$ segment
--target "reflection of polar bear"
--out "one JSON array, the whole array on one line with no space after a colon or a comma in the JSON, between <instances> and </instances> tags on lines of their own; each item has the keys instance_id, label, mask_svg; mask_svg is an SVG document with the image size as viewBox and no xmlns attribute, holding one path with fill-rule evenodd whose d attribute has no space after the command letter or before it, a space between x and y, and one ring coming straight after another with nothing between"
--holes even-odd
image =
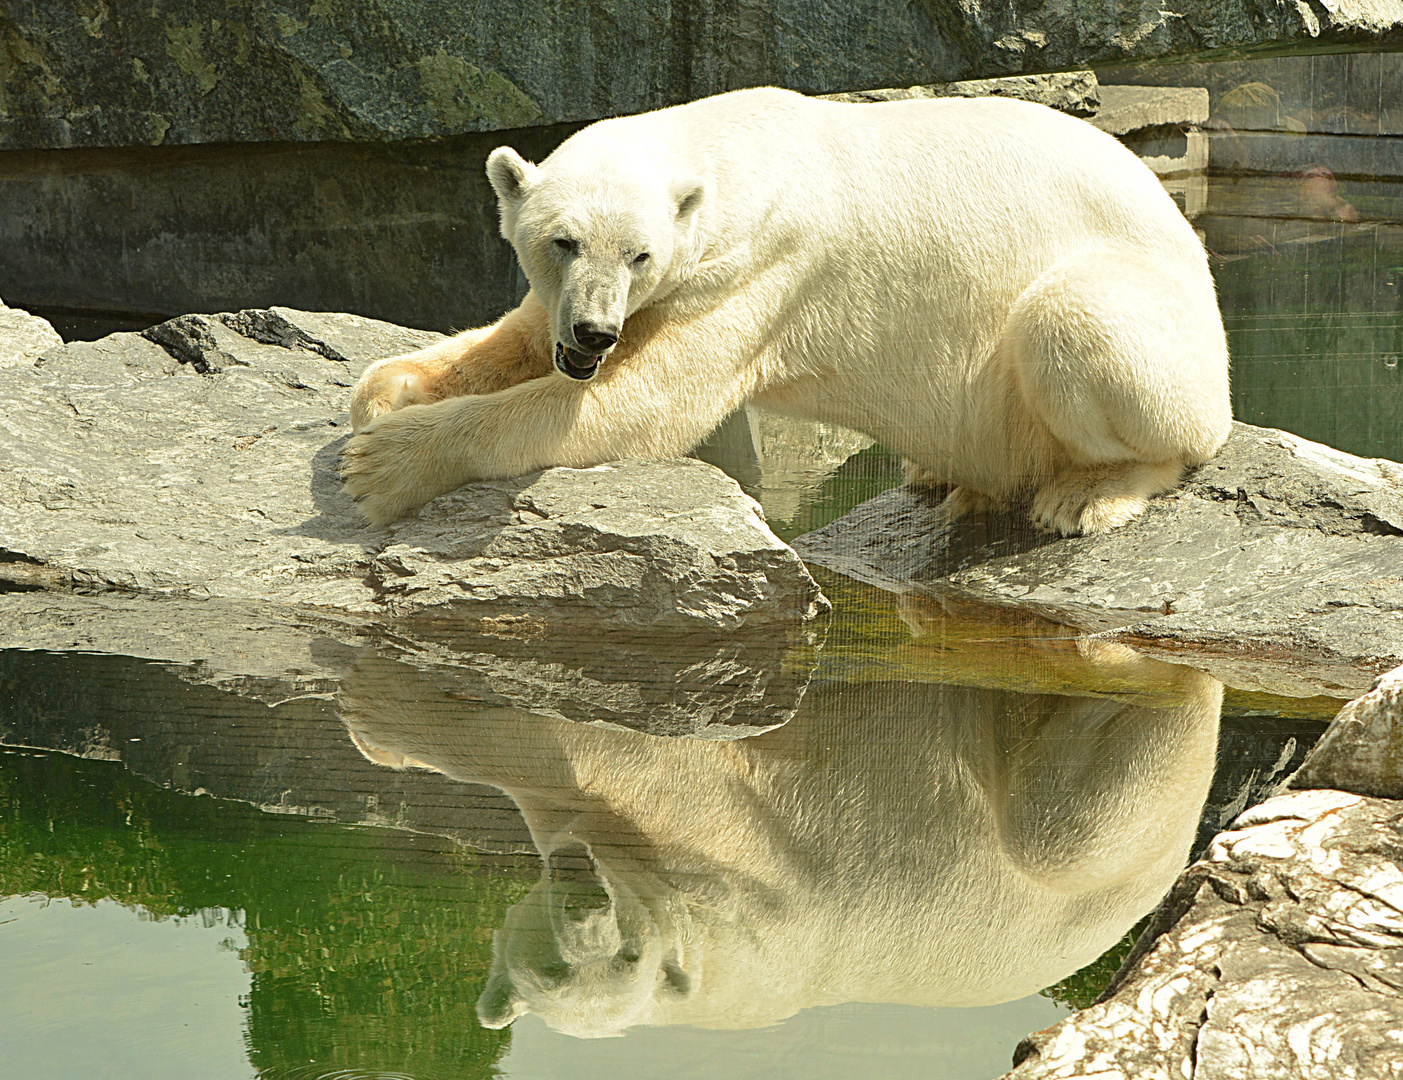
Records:
<instances>
[{"instance_id":1,"label":"reflection of polar bear","mask_svg":"<svg viewBox=\"0 0 1403 1080\"><path fill-rule=\"evenodd\" d=\"M917 684L837 685L813 690L788 726L736 743L667 739L552 720L516 710L467 706L413 670L392 664L360 668L343 690L342 714L366 755L387 765L420 765L503 789L518 803L545 863L542 878L496 933L493 972L478 1007L483 1023L497 1027L530 1010L559 1030L586 1036L617 1034L630 1025L682 1023L727 1028L772 1023L806 1007L852 1001L973 1006L1015 999L1052 983L1096 958L1159 899L1184 861L1212 775L1221 687L1205 675L1136 659L1136 678L1179 703L1157 708L1108 700Z\"/></svg>"},{"instance_id":2,"label":"reflection of polar bear","mask_svg":"<svg viewBox=\"0 0 1403 1080\"><path fill-rule=\"evenodd\" d=\"M588 466L613 458L673 456L689 450L743 401L863 431L912 461L923 478L959 485L952 510L1031 493L1035 522L1064 533L1097 532L1122 524L1220 446L1230 427L1226 345L1203 248L1155 177L1109 134L1040 106L1000 99L841 104L763 88L596 124L568 139L538 168L502 147L487 161L503 223L533 289L520 308L495 325L369 368L355 390L352 413L358 434L345 450L344 481L373 521L386 522L466 480L513 475L552 465Z\"/></svg>"}]
</instances>

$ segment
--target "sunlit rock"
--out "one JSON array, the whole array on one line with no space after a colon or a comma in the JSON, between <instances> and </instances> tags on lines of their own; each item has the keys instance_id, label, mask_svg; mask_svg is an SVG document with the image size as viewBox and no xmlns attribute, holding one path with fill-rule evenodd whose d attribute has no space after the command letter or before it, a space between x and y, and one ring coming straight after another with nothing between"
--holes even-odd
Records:
<instances>
[{"instance_id":1,"label":"sunlit rock","mask_svg":"<svg viewBox=\"0 0 1403 1080\"><path fill-rule=\"evenodd\" d=\"M570 624L647 632L773 631L799 626L829 606L801 562L766 526L757 504L721 471L698 460L616 463L585 470L560 469L465 487L384 530L367 526L337 479L337 453L350 432L346 409L351 386L369 361L426 345L438 336L355 316L272 309L180 317L148 331L50 347L36 361L0 365L0 395L7 403L0 455L0 647L90 648L182 662L201 660L225 678L270 678L284 686L278 697L325 687L308 642L321 634L346 642L387 627L439 637L487 619L517 619L535 632Z\"/></svg>"},{"instance_id":2,"label":"sunlit rock","mask_svg":"<svg viewBox=\"0 0 1403 1080\"><path fill-rule=\"evenodd\" d=\"M1369 692L1345 706L1307 757L1290 782L1292 788L1332 788L1380 798L1403 799L1403 666L1379 677Z\"/></svg>"},{"instance_id":3,"label":"sunlit rock","mask_svg":"<svg viewBox=\"0 0 1403 1080\"><path fill-rule=\"evenodd\" d=\"M30 365L44 352L62 344L62 339L48 321L19 309L9 307L0 302L0 368L15 365Z\"/></svg>"},{"instance_id":4,"label":"sunlit rock","mask_svg":"<svg viewBox=\"0 0 1403 1080\"><path fill-rule=\"evenodd\" d=\"M25 569L15 573L43 583L57 575L85 588L204 599L267 600L389 616L448 616L474 606L515 607L548 623L587 610L642 627L730 629L762 623L803 621L824 605L794 554L767 530L754 502L718 470L698 461L616 463L585 470L559 469L476 485L442 497L413 518L383 530L367 527L336 480L336 453L347 434L345 392L368 360L432 340L436 336L347 315L318 315L274 309L221 316L186 316L146 331L50 349L35 366L4 371L6 399L25 403L6 439L11 466L0 483L12 496L0 504L0 542Z\"/></svg>"}]
</instances>

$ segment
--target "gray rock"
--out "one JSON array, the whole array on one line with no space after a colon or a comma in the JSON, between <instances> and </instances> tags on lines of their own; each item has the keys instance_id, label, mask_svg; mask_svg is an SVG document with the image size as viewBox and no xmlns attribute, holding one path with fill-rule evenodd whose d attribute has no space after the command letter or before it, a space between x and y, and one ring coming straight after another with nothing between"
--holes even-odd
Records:
<instances>
[{"instance_id":1,"label":"gray rock","mask_svg":"<svg viewBox=\"0 0 1403 1080\"><path fill-rule=\"evenodd\" d=\"M266 698L325 692L336 682L310 654L319 636L353 645L390 630L426 648L474 625L542 635L576 625L590 631L781 632L798 626L829 606L796 556L767 529L754 502L720 471L699 461L623 462L586 470L562 469L460 489L385 531L367 528L336 480L337 452L350 431L345 408L355 376L372 360L436 341L438 336L351 316L271 309L212 316L187 315L146 332L51 348L36 364L0 367L0 396L11 405L0 444L0 610L5 610L0 647L91 648L213 667L208 681L257 684ZM681 666L716 660L709 644Z\"/></svg>"},{"instance_id":2,"label":"gray rock","mask_svg":"<svg viewBox=\"0 0 1403 1080\"><path fill-rule=\"evenodd\" d=\"M1202 125L1209 118L1209 93L1204 87L1121 86L1099 87L1099 103L1090 122L1100 129L1117 136L1124 136L1143 129L1173 125Z\"/></svg>"},{"instance_id":3,"label":"gray rock","mask_svg":"<svg viewBox=\"0 0 1403 1080\"><path fill-rule=\"evenodd\" d=\"M1403 878L1399 855L1403 847L1397 803L1335 791L1309 791L1279 796L1248 811L1214 841L1207 858L1184 871L1099 1003L1020 1043L1009 1080L1079 1077L1193 1078L1290 1077L1302 1080L1403 1077Z\"/></svg>"},{"instance_id":4,"label":"gray rock","mask_svg":"<svg viewBox=\"0 0 1403 1080\"><path fill-rule=\"evenodd\" d=\"M519 4L422 5L405 0L329 5L319 0L252 0L235 8L202 0L155 0L147 4L43 5L7 0L0 4L8 61L0 86L0 146L7 148L139 146L252 141L397 140L586 120L651 109L742 86L772 84L817 93L1029 74L1151 59L1398 48L1403 41L1396 9L1382 2L1311 6L1251 0L1193 0L1169 10L1135 5L960 4L875 0L839 8L812 0L678 5L652 0L583 5L550 0Z\"/></svg>"},{"instance_id":5,"label":"gray rock","mask_svg":"<svg viewBox=\"0 0 1403 1080\"><path fill-rule=\"evenodd\" d=\"M795 554L766 528L758 505L719 469L693 459L663 462L620 461L585 470L556 468L514 480L476 483L434 500L418 516L391 526L391 535L370 561L368 570L378 605L390 616L414 620L460 617L465 604L529 614L552 623L586 615L657 630L728 630L769 625L793 626L829 608Z\"/></svg>"},{"instance_id":6,"label":"gray rock","mask_svg":"<svg viewBox=\"0 0 1403 1080\"><path fill-rule=\"evenodd\" d=\"M1353 696L1367 687L1377 673L1403 662L1403 464L1358 458L1283 432L1238 424L1219 457L1191 474L1180 490L1158 499L1135 523L1102 536L1058 539L1031 531L1018 511L948 522L937 496L910 489L895 489L865 503L834 523L796 539L795 548L809 562L894 591L918 591L1021 608L1087 631L1108 631L1161 659L1191 660L1232 686L1296 696Z\"/></svg>"},{"instance_id":7,"label":"gray rock","mask_svg":"<svg viewBox=\"0 0 1403 1080\"><path fill-rule=\"evenodd\" d=\"M1344 706L1288 784L1294 788L1332 788L1382 798L1403 799L1403 666L1379 677L1369 692Z\"/></svg>"},{"instance_id":8,"label":"gray rock","mask_svg":"<svg viewBox=\"0 0 1403 1080\"><path fill-rule=\"evenodd\" d=\"M993 96L1008 97L1039 103L1081 117L1097 115L1101 100L1096 74L1088 70L1040 75L979 79L893 89L880 89L825 95L833 100L849 102L873 102L950 97L971 98ZM1207 95L1204 91L1204 115L1207 115Z\"/></svg>"}]
</instances>

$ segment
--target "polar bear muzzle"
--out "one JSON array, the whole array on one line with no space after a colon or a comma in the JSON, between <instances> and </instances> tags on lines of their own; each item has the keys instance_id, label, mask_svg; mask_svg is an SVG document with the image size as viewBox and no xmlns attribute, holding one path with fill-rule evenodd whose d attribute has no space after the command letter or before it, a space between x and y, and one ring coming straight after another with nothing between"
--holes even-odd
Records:
<instances>
[{"instance_id":1,"label":"polar bear muzzle","mask_svg":"<svg viewBox=\"0 0 1403 1080\"><path fill-rule=\"evenodd\" d=\"M558 341L555 348L554 364L559 371L575 380L588 380L595 376L602 357L598 355L587 355L568 348Z\"/></svg>"}]
</instances>

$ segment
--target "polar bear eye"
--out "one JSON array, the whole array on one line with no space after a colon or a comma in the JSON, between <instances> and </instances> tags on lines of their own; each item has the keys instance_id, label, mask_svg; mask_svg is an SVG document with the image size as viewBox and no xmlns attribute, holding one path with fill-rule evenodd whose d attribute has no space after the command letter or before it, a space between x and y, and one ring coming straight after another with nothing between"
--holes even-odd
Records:
<instances>
[{"instance_id":1,"label":"polar bear eye","mask_svg":"<svg viewBox=\"0 0 1403 1080\"><path fill-rule=\"evenodd\" d=\"M576 252L578 245L576 241L568 238L556 238L553 242L556 248L563 252L573 254Z\"/></svg>"},{"instance_id":2,"label":"polar bear eye","mask_svg":"<svg viewBox=\"0 0 1403 1080\"><path fill-rule=\"evenodd\" d=\"M650 256L646 251L637 255L633 260L633 265L638 266L642 266L649 260Z\"/></svg>"}]
</instances>

